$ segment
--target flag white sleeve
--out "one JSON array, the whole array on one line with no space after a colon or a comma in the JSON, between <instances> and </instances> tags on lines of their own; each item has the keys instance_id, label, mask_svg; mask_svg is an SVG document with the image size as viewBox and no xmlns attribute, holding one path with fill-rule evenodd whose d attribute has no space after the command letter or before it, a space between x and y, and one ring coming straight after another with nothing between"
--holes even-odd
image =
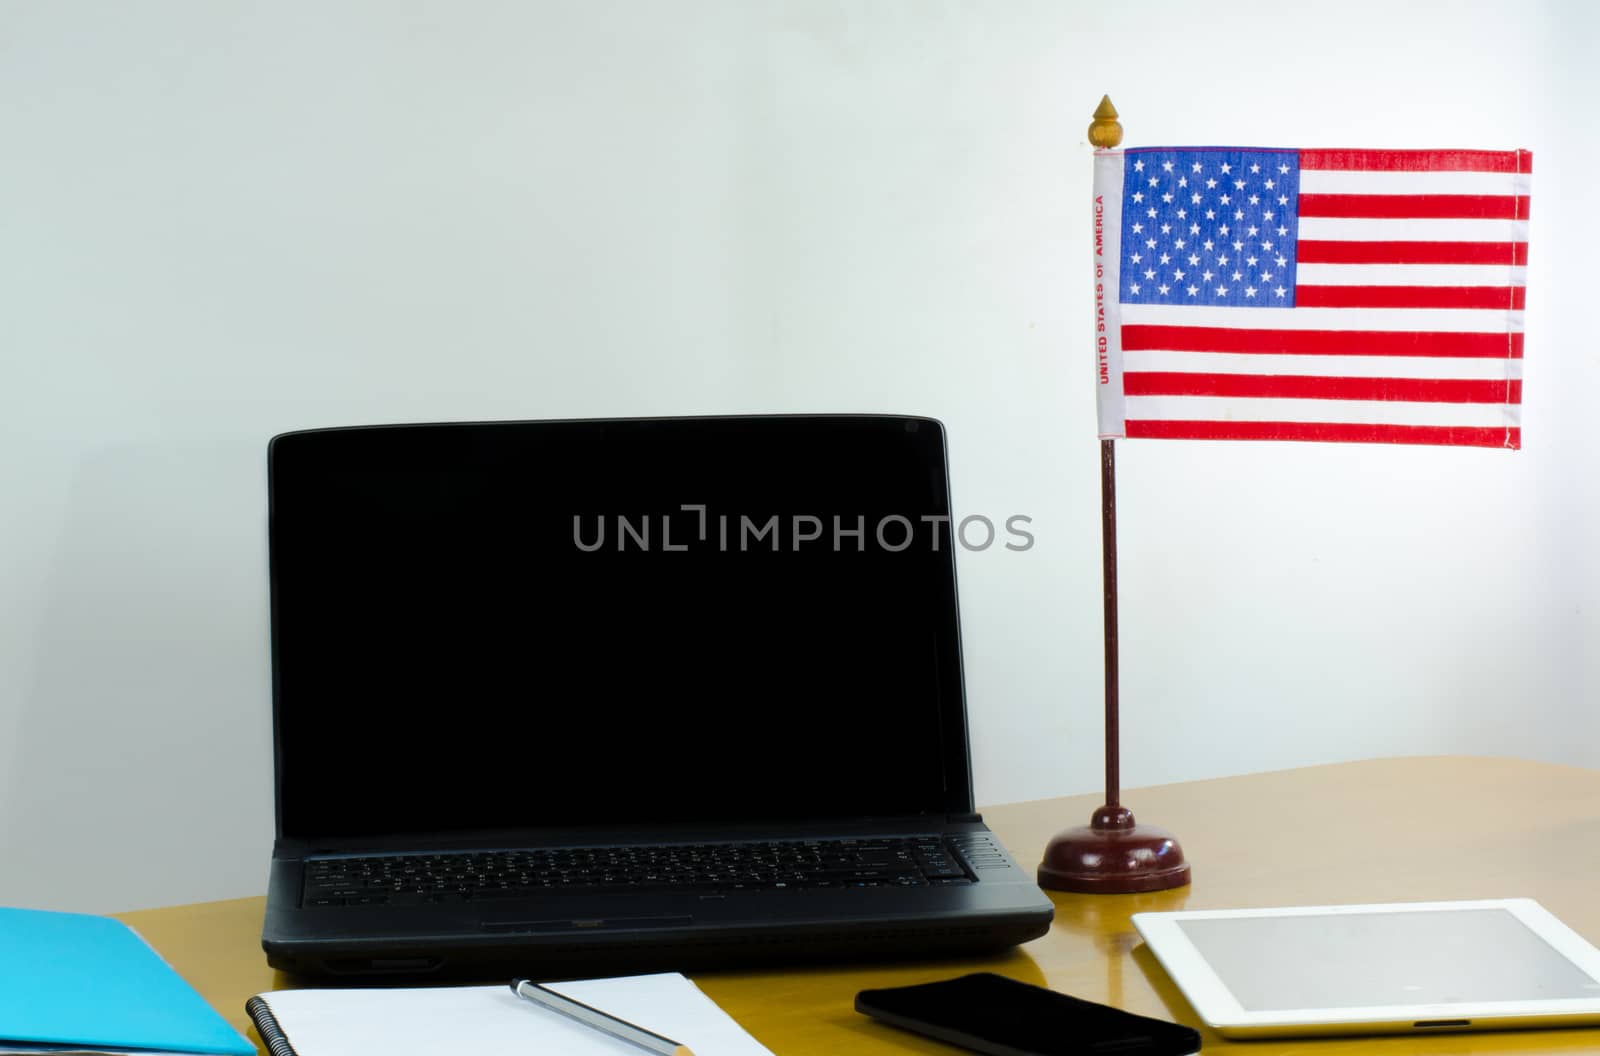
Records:
<instances>
[{"instance_id":1,"label":"flag white sleeve","mask_svg":"<svg viewBox=\"0 0 1600 1056\"><path fill-rule=\"evenodd\" d=\"M1120 329L1120 272L1122 219L1123 155L1120 151L1096 151L1094 176L1094 260L1096 323L1096 370L1099 437L1121 437L1125 436L1125 407Z\"/></svg>"}]
</instances>

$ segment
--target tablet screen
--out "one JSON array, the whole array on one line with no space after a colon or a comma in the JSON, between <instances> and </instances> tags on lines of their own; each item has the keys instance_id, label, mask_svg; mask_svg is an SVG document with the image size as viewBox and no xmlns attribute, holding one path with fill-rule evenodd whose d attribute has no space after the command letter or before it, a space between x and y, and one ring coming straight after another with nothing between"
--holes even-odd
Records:
<instances>
[{"instance_id":1,"label":"tablet screen","mask_svg":"<svg viewBox=\"0 0 1600 1056\"><path fill-rule=\"evenodd\" d=\"M1422 913L1383 912L1309 915L1184 919L1177 924L1245 1010L1253 1012L1312 1009L1545 1000L1600 997L1600 982L1586 974L1516 917L1505 909L1465 909Z\"/></svg>"}]
</instances>

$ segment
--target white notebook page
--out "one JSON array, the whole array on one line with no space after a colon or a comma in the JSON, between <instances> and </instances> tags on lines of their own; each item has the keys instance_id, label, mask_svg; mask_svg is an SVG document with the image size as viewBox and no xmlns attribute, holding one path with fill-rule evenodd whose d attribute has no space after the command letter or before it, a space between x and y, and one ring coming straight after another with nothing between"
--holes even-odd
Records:
<instances>
[{"instance_id":1,"label":"white notebook page","mask_svg":"<svg viewBox=\"0 0 1600 1056\"><path fill-rule=\"evenodd\" d=\"M442 988L289 990L261 994L297 1056L435 1056L452 1051L482 1056L531 1056L542 1052L567 1056L639 1056L645 1051L520 998L507 985ZM773 1056L681 973L660 974L543 984L549 988L687 1046L698 1056Z\"/></svg>"}]
</instances>

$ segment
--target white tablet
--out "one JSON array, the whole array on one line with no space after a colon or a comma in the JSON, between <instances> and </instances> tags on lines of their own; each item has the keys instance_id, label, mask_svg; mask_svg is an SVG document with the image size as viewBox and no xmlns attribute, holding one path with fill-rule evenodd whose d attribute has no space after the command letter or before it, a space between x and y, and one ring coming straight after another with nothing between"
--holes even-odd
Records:
<instances>
[{"instance_id":1,"label":"white tablet","mask_svg":"<svg viewBox=\"0 0 1600 1056\"><path fill-rule=\"evenodd\" d=\"M1600 1023L1600 952L1531 899L1142 913L1132 915L1134 926L1201 1018L1222 1036L1230 1037L1403 1032L1414 1033Z\"/></svg>"}]
</instances>

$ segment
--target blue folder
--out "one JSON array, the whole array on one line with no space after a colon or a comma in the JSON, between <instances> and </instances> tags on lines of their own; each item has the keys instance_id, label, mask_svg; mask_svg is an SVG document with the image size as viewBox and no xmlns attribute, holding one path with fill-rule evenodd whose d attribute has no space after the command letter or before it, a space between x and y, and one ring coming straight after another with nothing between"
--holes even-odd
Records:
<instances>
[{"instance_id":1,"label":"blue folder","mask_svg":"<svg viewBox=\"0 0 1600 1056\"><path fill-rule=\"evenodd\" d=\"M0 1050L30 1043L118 1049L128 1048L226 1056L254 1056L256 1049L200 997L144 940L120 921L98 916L0 907Z\"/></svg>"}]
</instances>

